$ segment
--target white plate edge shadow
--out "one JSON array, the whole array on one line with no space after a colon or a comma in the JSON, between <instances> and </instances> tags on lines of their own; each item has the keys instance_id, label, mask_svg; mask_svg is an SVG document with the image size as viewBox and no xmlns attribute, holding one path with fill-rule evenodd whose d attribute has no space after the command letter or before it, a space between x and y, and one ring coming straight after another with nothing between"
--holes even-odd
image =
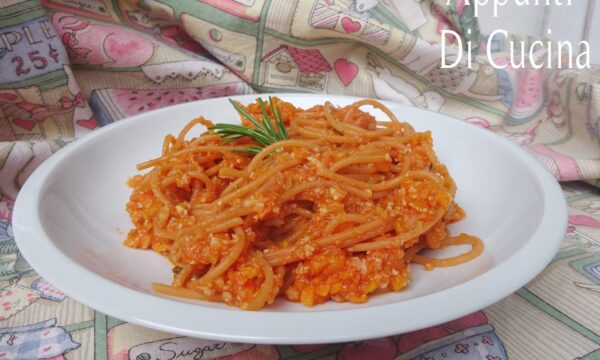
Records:
<instances>
[{"instance_id":1,"label":"white plate edge shadow","mask_svg":"<svg viewBox=\"0 0 600 360\"><path fill-rule=\"evenodd\" d=\"M421 307L431 309L429 312L407 315L418 318L419 326L411 325L411 321L393 320L397 309L410 310L412 301L361 308L310 313L246 312L234 309L218 309L183 303L178 303L182 310L195 312L201 321L215 325L211 328L197 329L189 319L182 317L174 319L176 323L187 323L187 326L176 325L156 315L150 317L141 315L145 311L167 307L173 302L169 299L136 291L106 279L93 272L78 265L60 251L44 233L38 210L37 196L44 185L44 179L60 161L86 141L125 124L131 124L151 114L167 113L178 107L192 106L225 98L216 98L167 107L134 116L103 127L62 149L41 164L28 179L17 197L13 215L13 230L17 244L24 257L34 269L43 269L39 274L76 300L101 312L129 322L159 330L183 335L229 341L274 344L306 344L338 342L380 337L416 330L448 321L481 309L500 300L517 290L535 277L551 260L562 242L567 224L566 204L558 183L534 158L516 145L487 130L478 128L463 121L421 109L406 107L412 111L424 111L454 122L506 147L531 168L542 190L544 204L557 204L550 209L545 205L542 221L532 239L510 258L498 266L463 284L418 298ZM274 324L262 335L252 335L247 327L228 332L228 321L242 321L249 324L279 320L283 315L292 326ZM362 98L330 95L298 94L254 94L229 97L243 101L252 100L259 96L277 95L285 99L310 96L332 99L357 100ZM448 311L449 304L443 298L460 299L459 291L469 293L474 290L481 294L476 301L460 305L460 310ZM496 278L497 273L505 271L527 260L527 264L517 282L510 276L499 277L504 283L490 283L487 278ZM316 323L315 316L322 322L333 324L342 331L335 333L325 327L310 327ZM133 311L125 311L119 306L128 301L141 305ZM108 295L101 290L106 287L117 289L122 292L118 298ZM299 335L281 334L290 329L312 329ZM50 258L59 258L63 260L50 266L45 263ZM75 280L60 275L72 272L80 278ZM87 287L83 290L70 291L83 283ZM540 250L535 258L528 257L532 250ZM383 101L381 102L396 107L404 107L399 104ZM35 239L36 234L44 234L42 239ZM499 286L504 291L498 292Z\"/></svg>"}]
</instances>

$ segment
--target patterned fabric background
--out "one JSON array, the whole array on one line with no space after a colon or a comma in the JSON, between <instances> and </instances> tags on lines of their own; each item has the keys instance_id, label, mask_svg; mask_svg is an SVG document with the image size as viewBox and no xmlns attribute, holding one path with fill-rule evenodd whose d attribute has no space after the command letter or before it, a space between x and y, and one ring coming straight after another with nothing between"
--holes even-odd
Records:
<instances>
[{"instance_id":1,"label":"patterned fabric background","mask_svg":"<svg viewBox=\"0 0 600 360\"><path fill-rule=\"evenodd\" d=\"M480 34L472 7L459 0L447 5L445 0L103 0L0 0L0 359L369 359L600 359L600 195L594 186L600 177L600 70L495 69L480 55L470 70L464 62L452 69L440 69L442 29L453 29L483 54L486 50L486 37ZM391 100L451 115L500 134L526 149L562 182L570 213L565 243L549 267L530 284L495 305L452 322L408 334L354 343L306 346L273 346L227 343L181 337L146 329L106 316L72 300L35 273L20 254L14 242L10 222L14 201L21 187L33 170L54 152L96 128L135 114L183 102L227 95L284 91L347 94ZM508 43L497 41L492 43L496 64L509 64ZM531 44L533 39L514 35L510 39ZM448 47L449 58L456 56L456 46Z\"/></svg>"}]
</instances>

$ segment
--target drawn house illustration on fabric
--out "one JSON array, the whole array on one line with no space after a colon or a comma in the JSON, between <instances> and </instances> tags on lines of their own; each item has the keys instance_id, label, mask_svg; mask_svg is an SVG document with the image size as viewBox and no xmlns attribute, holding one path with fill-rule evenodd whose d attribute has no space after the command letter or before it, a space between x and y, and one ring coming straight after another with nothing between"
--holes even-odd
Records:
<instances>
[{"instance_id":1,"label":"drawn house illustration on fabric","mask_svg":"<svg viewBox=\"0 0 600 360\"><path fill-rule=\"evenodd\" d=\"M266 68L264 85L268 85L278 87L299 87L311 91L319 92L324 91L329 75L332 69L328 62L318 50L299 49L288 45L282 45L266 54L261 60L266 63Z\"/></svg>"}]
</instances>

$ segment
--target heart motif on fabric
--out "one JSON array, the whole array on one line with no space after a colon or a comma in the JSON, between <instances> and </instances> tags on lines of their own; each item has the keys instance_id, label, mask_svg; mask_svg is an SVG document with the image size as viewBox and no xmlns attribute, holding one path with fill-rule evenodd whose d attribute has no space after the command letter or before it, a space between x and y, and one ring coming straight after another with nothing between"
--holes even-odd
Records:
<instances>
[{"instance_id":1,"label":"heart motif on fabric","mask_svg":"<svg viewBox=\"0 0 600 360\"><path fill-rule=\"evenodd\" d=\"M90 119L86 120L77 120L76 123L81 126L91 130L97 127L97 124L95 116L92 116Z\"/></svg>"},{"instance_id":2,"label":"heart motif on fabric","mask_svg":"<svg viewBox=\"0 0 600 360\"><path fill-rule=\"evenodd\" d=\"M9 101L13 101L17 99L17 95L10 93L0 93L0 99Z\"/></svg>"},{"instance_id":3,"label":"heart motif on fabric","mask_svg":"<svg viewBox=\"0 0 600 360\"><path fill-rule=\"evenodd\" d=\"M341 23L342 27L346 33L353 33L358 31L362 28L360 22L352 20L352 19L348 17L344 17L343 19L342 17Z\"/></svg>"},{"instance_id":4,"label":"heart motif on fabric","mask_svg":"<svg viewBox=\"0 0 600 360\"><path fill-rule=\"evenodd\" d=\"M35 127L36 123L36 122L32 120L19 118L15 118L14 120L13 118L13 123L18 126L28 131L30 131Z\"/></svg>"},{"instance_id":5,"label":"heart motif on fabric","mask_svg":"<svg viewBox=\"0 0 600 360\"><path fill-rule=\"evenodd\" d=\"M336 60L334 64L334 68L336 73L344 85L347 86L352 82L357 75L359 70L356 64L345 59L341 58Z\"/></svg>"}]
</instances>

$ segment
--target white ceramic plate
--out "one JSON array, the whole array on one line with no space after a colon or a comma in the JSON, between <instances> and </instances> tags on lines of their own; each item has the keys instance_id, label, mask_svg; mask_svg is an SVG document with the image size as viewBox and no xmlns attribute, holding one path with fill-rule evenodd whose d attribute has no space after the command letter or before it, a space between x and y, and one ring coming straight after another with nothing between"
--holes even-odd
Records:
<instances>
[{"instance_id":1,"label":"white ceramic plate","mask_svg":"<svg viewBox=\"0 0 600 360\"><path fill-rule=\"evenodd\" d=\"M61 150L42 164L27 181L17 199L13 221L15 237L21 252L38 273L73 298L106 314L141 325L177 334L231 341L279 344L326 343L370 338L402 333L438 324L483 308L509 295L528 282L548 264L559 247L564 236L567 216L565 201L557 183L536 160L516 146L488 131L442 115L392 103L386 103L399 118L410 123L418 130L432 130L436 154L448 167L458 186L457 201L467 212L467 218L451 229L454 233L467 232L481 237L485 243L485 252L475 260L457 267L427 271L417 265L412 266L412 282L404 291L373 297L365 304L340 304L332 302L310 308L281 299L272 306L258 312L243 311L220 304L185 300L157 295L150 289L153 281L170 282L172 268L165 259L149 251L133 250L120 245L131 225L125 206L130 192L125 181L136 173L135 165L159 155L163 138L168 133L177 133L191 119L200 115L221 122L239 122L238 117L225 97L170 107L136 116L99 129ZM328 100L337 105L344 105L359 99L327 95L281 94L281 98L301 107L308 107ZM253 101L256 95L235 97L244 103ZM465 249L454 248L441 255L449 255ZM382 113L372 111L378 118L385 119Z\"/></svg>"}]
</instances>

